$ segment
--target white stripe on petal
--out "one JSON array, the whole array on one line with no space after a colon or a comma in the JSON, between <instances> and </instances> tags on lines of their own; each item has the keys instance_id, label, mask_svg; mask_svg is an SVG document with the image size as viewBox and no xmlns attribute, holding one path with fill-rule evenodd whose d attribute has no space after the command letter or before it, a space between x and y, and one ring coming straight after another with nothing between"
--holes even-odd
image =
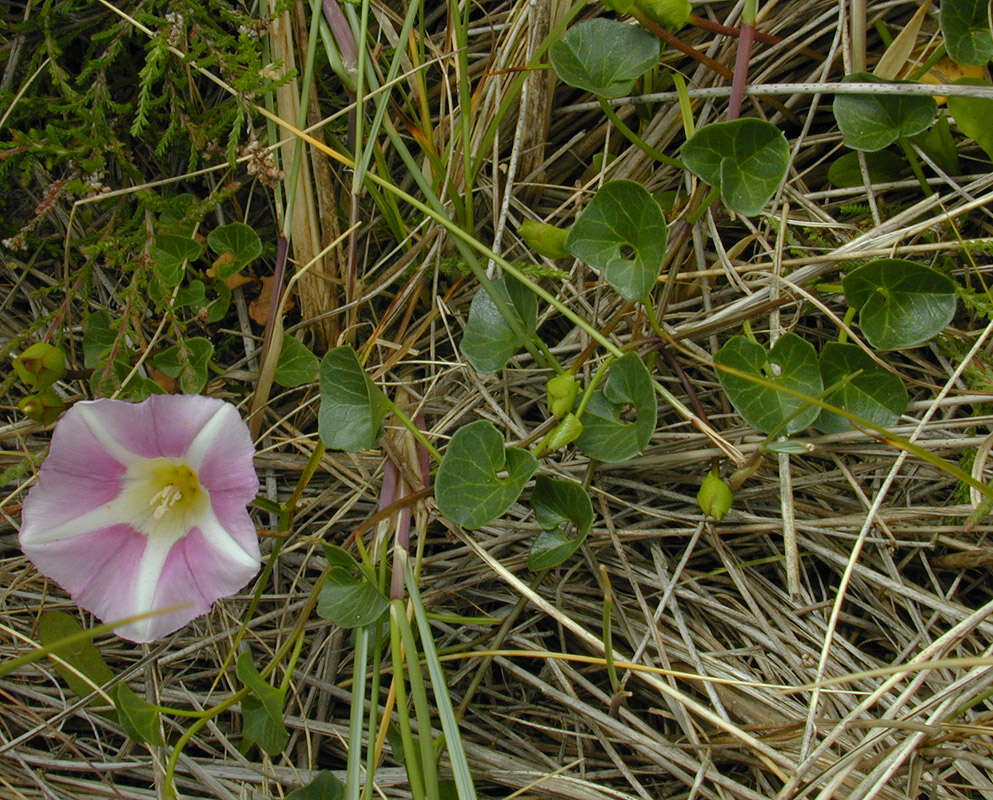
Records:
<instances>
[{"instance_id":1,"label":"white stripe on petal","mask_svg":"<svg viewBox=\"0 0 993 800\"><path fill-rule=\"evenodd\" d=\"M132 614L138 614L156 610L153 606L155 595L164 570L165 563L172 548L178 540L162 538L148 538L136 574L133 589L133 605ZM133 631L137 640L147 640L154 617L132 623L127 627Z\"/></svg>"},{"instance_id":2,"label":"white stripe on petal","mask_svg":"<svg viewBox=\"0 0 993 800\"><path fill-rule=\"evenodd\" d=\"M130 506L126 496L128 492L123 492L117 498L80 515L73 517L58 525L31 531L30 544L42 544L58 540L67 539L90 533L94 531L120 524L131 524L128 512ZM22 541L24 536L22 529Z\"/></svg>"},{"instance_id":3,"label":"white stripe on petal","mask_svg":"<svg viewBox=\"0 0 993 800\"><path fill-rule=\"evenodd\" d=\"M259 560L246 551L230 534L221 524L211 508L196 522L208 544L217 551L240 565L257 568Z\"/></svg>"},{"instance_id":4,"label":"white stripe on petal","mask_svg":"<svg viewBox=\"0 0 993 800\"><path fill-rule=\"evenodd\" d=\"M85 403L79 403L74 407L82 417L86 425L97 440L112 457L124 466L130 466L143 458L124 446L114 438L113 434L103 423L98 416Z\"/></svg>"},{"instance_id":5,"label":"white stripe on petal","mask_svg":"<svg viewBox=\"0 0 993 800\"><path fill-rule=\"evenodd\" d=\"M229 418L232 412L240 423L234 407L224 402L203 426L193 439L184 455L184 460L194 471L199 470L200 466L208 451L218 437L224 434L226 427L236 423Z\"/></svg>"}]
</instances>

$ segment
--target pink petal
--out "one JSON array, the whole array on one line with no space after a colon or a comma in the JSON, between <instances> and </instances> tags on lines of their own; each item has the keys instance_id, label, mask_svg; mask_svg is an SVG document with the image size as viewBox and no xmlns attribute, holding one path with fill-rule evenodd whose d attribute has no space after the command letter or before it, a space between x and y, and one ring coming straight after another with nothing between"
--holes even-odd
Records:
<instances>
[{"instance_id":1,"label":"pink petal","mask_svg":"<svg viewBox=\"0 0 993 800\"><path fill-rule=\"evenodd\" d=\"M119 524L67 539L44 542L28 546L22 544L26 553L41 573L55 581L66 589L75 603L104 621L115 621L135 614L130 587L134 584L146 542L144 536L126 524Z\"/></svg>"},{"instance_id":2,"label":"pink petal","mask_svg":"<svg viewBox=\"0 0 993 800\"><path fill-rule=\"evenodd\" d=\"M257 529L245 507L245 501L237 497L235 492L223 492L219 494L211 493L211 504L219 525L238 546L257 561L260 559L259 541Z\"/></svg>"},{"instance_id":3,"label":"pink petal","mask_svg":"<svg viewBox=\"0 0 993 800\"><path fill-rule=\"evenodd\" d=\"M240 590L254 577L259 567L257 542L254 558L222 540L218 543L208 540L200 529L196 528L161 554L149 545L146 537L126 524L120 524L66 539L43 542L29 547L26 552L41 572L65 588L75 603L104 621L112 622L150 611L176 606L185 607L119 627L115 631L120 637L139 642L147 642L164 637L209 611L214 602Z\"/></svg>"},{"instance_id":4,"label":"pink petal","mask_svg":"<svg viewBox=\"0 0 993 800\"><path fill-rule=\"evenodd\" d=\"M254 449L248 429L232 406L228 406L229 410L219 414L201 433L186 455L191 463L199 461L198 477L210 496L212 508L222 527L248 552L258 554L258 539L256 529L245 508L258 495L259 483L253 463Z\"/></svg>"},{"instance_id":5,"label":"pink petal","mask_svg":"<svg viewBox=\"0 0 993 800\"><path fill-rule=\"evenodd\" d=\"M36 486L30 491L23 506L21 536L22 540L31 538L33 532L57 526L70 519L110 501L119 494L126 467L112 456L93 434L75 405L63 417L54 432L49 453L42 465Z\"/></svg>"},{"instance_id":6,"label":"pink petal","mask_svg":"<svg viewBox=\"0 0 993 800\"><path fill-rule=\"evenodd\" d=\"M215 414L230 405L221 400L198 395L154 395L140 403L103 399L81 403L87 415L88 424L103 431L130 452L142 457L182 457L196 436Z\"/></svg>"},{"instance_id":7,"label":"pink petal","mask_svg":"<svg viewBox=\"0 0 993 800\"><path fill-rule=\"evenodd\" d=\"M240 502L243 507L254 499L259 489L259 482L253 465L254 447L247 427L233 406L226 404L203 428L183 456L196 469L201 483L212 496L223 493L232 495L232 502Z\"/></svg>"},{"instance_id":8,"label":"pink petal","mask_svg":"<svg viewBox=\"0 0 993 800\"><path fill-rule=\"evenodd\" d=\"M118 631L119 635L139 641L149 641L160 638L185 625L193 619L207 613L215 600L238 592L252 579L258 570L258 561L252 564L232 562L225 553L212 546L205 538L199 528L195 528L173 547L166 560L156 586L152 608L163 608L189 602L189 607L158 616ZM131 633L141 633L140 637L131 637Z\"/></svg>"}]
</instances>

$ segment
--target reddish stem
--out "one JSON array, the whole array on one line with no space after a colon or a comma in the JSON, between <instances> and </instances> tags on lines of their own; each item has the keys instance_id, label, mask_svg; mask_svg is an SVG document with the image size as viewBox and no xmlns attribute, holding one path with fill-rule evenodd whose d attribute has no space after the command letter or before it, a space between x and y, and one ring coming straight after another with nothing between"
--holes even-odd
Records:
<instances>
[{"instance_id":1,"label":"reddish stem","mask_svg":"<svg viewBox=\"0 0 993 800\"><path fill-rule=\"evenodd\" d=\"M732 72L724 65L682 41L677 37L667 31L654 21L640 14L635 14L640 24L650 31L667 44L685 54L699 61L726 78L732 78Z\"/></svg>"},{"instance_id":2,"label":"reddish stem","mask_svg":"<svg viewBox=\"0 0 993 800\"><path fill-rule=\"evenodd\" d=\"M740 115L748 79L748 68L756 30L752 24L744 23L741 27L732 83L732 88L727 115L728 120L737 119Z\"/></svg>"},{"instance_id":3,"label":"reddish stem","mask_svg":"<svg viewBox=\"0 0 993 800\"><path fill-rule=\"evenodd\" d=\"M727 36L738 37L741 33L741 29L735 27L722 25L713 21L691 13L687 21L694 25L709 32ZM754 30L754 36L756 40L766 44L776 45L784 41L782 37ZM824 54L807 47L802 47L800 52L818 61L824 62L825 58Z\"/></svg>"},{"instance_id":4,"label":"reddish stem","mask_svg":"<svg viewBox=\"0 0 993 800\"><path fill-rule=\"evenodd\" d=\"M353 71L357 68L358 58L357 45L347 20L336 0L323 0L322 6L325 19L339 48L344 66L348 69Z\"/></svg>"},{"instance_id":5,"label":"reddish stem","mask_svg":"<svg viewBox=\"0 0 993 800\"><path fill-rule=\"evenodd\" d=\"M271 344L285 278L289 247L289 240L281 234L277 237L277 251L273 277L273 285L260 354L260 365L264 363Z\"/></svg>"},{"instance_id":6,"label":"reddish stem","mask_svg":"<svg viewBox=\"0 0 993 800\"><path fill-rule=\"evenodd\" d=\"M710 424L705 410L702 405L692 383L673 354L668 347L662 346L661 351L671 370L675 373L684 389L697 416L706 424Z\"/></svg>"}]
</instances>

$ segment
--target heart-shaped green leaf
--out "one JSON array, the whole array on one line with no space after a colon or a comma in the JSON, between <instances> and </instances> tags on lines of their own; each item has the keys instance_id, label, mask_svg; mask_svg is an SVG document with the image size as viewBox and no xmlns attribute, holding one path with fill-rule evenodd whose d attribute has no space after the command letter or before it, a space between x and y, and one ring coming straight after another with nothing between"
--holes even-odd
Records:
<instances>
[{"instance_id":1,"label":"heart-shaped green leaf","mask_svg":"<svg viewBox=\"0 0 993 800\"><path fill-rule=\"evenodd\" d=\"M274 376L275 382L287 388L293 388L313 381L318 372L319 366L319 360L305 345L296 338L290 335L284 335L283 342Z\"/></svg>"},{"instance_id":2,"label":"heart-shaped green leaf","mask_svg":"<svg viewBox=\"0 0 993 800\"><path fill-rule=\"evenodd\" d=\"M913 136L927 129L932 123L937 113L937 106L933 97L901 95L837 94L833 102L833 113L846 145L850 148L869 152L881 150L901 138ZM868 73L857 73L843 78L844 82L865 82L886 83Z\"/></svg>"},{"instance_id":3,"label":"heart-shaped green leaf","mask_svg":"<svg viewBox=\"0 0 993 800\"><path fill-rule=\"evenodd\" d=\"M325 554L329 562L329 570L320 591L317 607L318 615L344 628L359 627L373 623L387 610L388 602L379 590L372 575L367 574L348 552L334 545L325 545Z\"/></svg>"},{"instance_id":4,"label":"heart-shaped green leaf","mask_svg":"<svg viewBox=\"0 0 993 800\"><path fill-rule=\"evenodd\" d=\"M638 354L630 353L613 362L603 388L595 392L580 419L584 427L575 444L590 458L609 463L622 462L642 452L650 439L657 421L657 401L650 374Z\"/></svg>"},{"instance_id":5,"label":"heart-shaped green leaf","mask_svg":"<svg viewBox=\"0 0 993 800\"><path fill-rule=\"evenodd\" d=\"M186 263L199 257L203 249L201 244L195 240L186 236L171 234L159 234L154 239L149 252L157 274L166 290L170 291L182 281Z\"/></svg>"},{"instance_id":6,"label":"heart-shaped green leaf","mask_svg":"<svg viewBox=\"0 0 993 800\"><path fill-rule=\"evenodd\" d=\"M939 333L952 321L956 308L955 283L947 276L911 261L899 259L879 259L862 266L847 275L843 281L846 299L851 306L859 309L859 324L865 337L874 348L884 350L911 347L927 341Z\"/></svg>"},{"instance_id":7,"label":"heart-shaped green leaf","mask_svg":"<svg viewBox=\"0 0 993 800\"><path fill-rule=\"evenodd\" d=\"M236 674L252 695L242 699L242 714L244 722L244 735L246 740L256 744L270 756L280 753L290 737L283 721L284 692L268 684L261 676L255 666L250 652L246 651L240 654L236 663Z\"/></svg>"},{"instance_id":8,"label":"heart-shaped green leaf","mask_svg":"<svg viewBox=\"0 0 993 800\"><path fill-rule=\"evenodd\" d=\"M630 94L636 79L656 64L659 58L660 46L658 38L639 27L612 20L598 18L579 23L571 28L562 39L553 43L550 49L550 60L558 76L566 83L605 98L614 98Z\"/></svg>"},{"instance_id":9,"label":"heart-shaped green leaf","mask_svg":"<svg viewBox=\"0 0 993 800\"><path fill-rule=\"evenodd\" d=\"M208 378L208 365L214 351L213 344L206 337L192 337L170 347L154 356L151 361L154 367L172 378L177 379L181 390L186 393L196 394L203 390Z\"/></svg>"},{"instance_id":10,"label":"heart-shaped green leaf","mask_svg":"<svg viewBox=\"0 0 993 800\"><path fill-rule=\"evenodd\" d=\"M477 372L495 372L503 368L507 362L527 341L514 332L488 292L481 287L473 298L460 347L461 351ZM507 277L491 281L501 303L515 315L522 329L529 335L533 335L537 325L537 297L517 280Z\"/></svg>"},{"instance_id":11,"label":"heart-shaped green leaf","mask_svg":"<svg viewBox=\"0 0 993 800\"><path fill-rule=\"evenodd\" d=\"M310 783L305 786L295 789L286 795L286 800L345 800L345 786L329 770L321 770Z\"/></svg>"},{"instance_id":12,"label":"heart-shaped green leaf","mask_svg":"<svg viewBox=\"0 0 993 800\"><path fill-rule=\"evenodd\" d=\"M475 529L501 516L520 495L525 484L537 469L537 460L526 450L505 446L504 439L492 423L486 420L478 420L460 427L451 438L437 473L435 492L438 508L444 516L468 529Z\"/></svg>"},{"instance_id":13,"label":"heart-shaped green leaf","mask_svg":"<svg viewBox=\"0 0 993 800\"><path fill-rule=\"evenodd\" d=\"M119 323L111 317L109 313L101 310L92 312L86 320L82 344L85 368L93 368L99 366L108 355L116 340Z\"/></svg>"},{"instance_id":14,"label":"heart-shaped green leaf","mask_svg":"<svg viewBox=\"0 0 993 800\"><path fill-rule=\"evenodd\" d=\"M619 180L604 184L574 224L566 240L566 246L570 253L584 262L602 272L604 279L622 296L633 301L644 302L658 277L666 250L667 232L665 217L656 200L638 182Z\"/></svg>"},{"instance_id":15,"label":"heart-shaped green leaf","mask_svg":"<svg viewBox=\"0 0 993 800\"><path fill-rule=\"evenodd\" d=\"M207 237L208 244L213 252L219 256L216 272L218 278L224 279L236 273L262 254L262 242L257 233L249 226L240 222L233 222L214 229Z\"/></svg>"},{"instance_id":16,"label":"heart-shaped green leaf","mask_svg":"<svg viewBox=\"0 0 993 800\"><path fill-rule=\"evenodd\" d=\"M271 718L278 721L282 721L283 692L267 683L261 676L255 666L250 652L246 650L239 655L236 664L236 674L241 681L262 704Z\"/></svg>"},{"instance_id":17,"label":"heart-shaped green leaf","mask_svg":"<svg viewBox=\"0 0 993 800\"><path fill-rule=\"evenodd\" d=\"M196 227L194 219L196 207L198 200L192 193L182 193L163 199L159 215L157 228L164 233L176 234L187 237L192 237Z\"/></svg>"},{"instance_id":18,"label":"heart-shaped green leaf","mask_svg":"<svg viewBox=\"0 0 993 800\"><path fill-rule=\"evenodd\" d=\"M196 310L203 308L206 304L206 288L204 283L199 280L193 280L188 285L181 288L176 294L173 304L173 308L177 309L185 307L191 307Z\"/></svg>"},{"instance_id":19,"label":"heart-shaped green leaf","mask_svg":"<svg viewBox=\"0 0 993 800\"><path fill-rule=\"evenodd\" d=\"M948 108L954 118L956 126L965 135L975 140L991 159L993 159L993 125L989 124L993 116L993 100L985 98L976 98L953 96L949 96L947 102ZM955 83L990 86L988 82L968 79L960 79Z\"/></svg>"},{"instance_id":20,"label":"heart-shaped green leaf","mask_svg":"<svg viewBox=\"0 0 993 800\"><path fill-rule=\"evenodd\" d=\"M822 381L825 389L843 381L842 387L825 395L824 399L828 402L858 416L885 427L895 424L906 408L908 400L906 388L900 378L881 367L856 345L830 342L824 346L819 359ZM851 430L852 426L849 420L823 409L813 425L822 433L836 433Z\"/></svg>"},{"instance_id":21,"label":"heart-shaped green leaf","mask_svg":"<svg viewBox=\"0 0 993 800\"><path fill-rule=\"evenodd\" d=\"M116 688L114 697L119 719L130 738L137 743L147 743L157 746L163 746L164 742L159 723L159 713L156 707L139 696L124 683L120 683Z\"/></svg>"},{"instance_id":22,"label":"heart-shaped green leaf","mask_svg":"<svg viewBox=\"0 0 993 800\"><path fill-rule=\"evenodd\" d=\"M881 183L899 180L909 173L910 169L906 159L888 150L881 150L866 161L870 183ZM827 177L832 186L847 188L865 185L857 152L847 151L833 161L828 170Z\"/></svg>"},{"instance_id":23,"label":"heart-shaped green leaf","mask_svg":"<svg viewBox=\"0 0 993 800\"><path fill-rule=\"evenodd\" d=\"M532 544L528 557L528 568L534 572L558 566L569 558L585 540L593 524L594 516L591 500L583 487L575 481L551 479L540 475L536 480L531 502L537 520L542 529Z\"/></svg>"},{"instance_id":24,"label":"heart-shaped green leaf","mask_svg":"<svg viewBox=\"0 0 993 800\"><path fill-rule=\"evenodd\" d=\"M389 406L386 397L365 373L353 348L349 345L344 345L328 351L321 362L319 383L321 400L318 420L319 434L326 447L352 452L373 447L381 432L381 425Z\"/></svg>"},{"instance_id":25,"label":"heart-shaped green leaf","mask_svg":"<svg viewBox=\"0 0 993 800\"><path fill-rule=\"evenodd\" d=\"M744 118L726 122L714 123L702 127L682 146L682 158L687 167L704 181L719 188L722 199L729 208L745 216L757 215L773 195L786 174L789 162L789 146L782 132L770 123L752 118Z\"/></svg>"},{"instance_id":26,"label":"heart-shaped green leaf","mask_svg":"<svg viewBox=\"0 0 993 800\"><path fill-rule=\"evenodd\" d=\"M991 30L989 0L942 0L940 6L940 25L949 57L957 63L967 65L983 65L993 58L993 36Z\"/></svg>"},{"instance_id":27,"label":"heart-shaped green leaf","mask_svg":"<svg viewBox=\"0 0 993 800\"><path fill-rule=\"evenodd\" d=\"M231 290L223 281L215 280L212 287L218 296L207 305L207 323L217 323L224 318L230 305L232 296Z\"/></svg>"},{"instance_id":28,"label":"heart-shaped green leaf","mask_svg":"<svg viewBox=\"0 0 993 800\"><path fill-rule=\"evenodd\" d=\"M823 388L816 352L811 344L795 334L787 333L780 338L769 352L761 345L743 336L733 337L715 354L715 364L727 366L774 384L814 397L819 396ZM718 369L718 378L731 403L748 424L766 434L782 427L784 433L791 434L809 427L818 416L819 408L791 395Z\"/></svg>"},{"instance_id":29,"label":"heart-shaped green leaf","mask_svg":"<svg viewBox=\"0 0 993 800\"><path fill-rule=\"evenodd\" d=\"M939 115L932 126L925 131L910 138L910 142L920 148L927 156L933 160L940 169L951 175L961 175L961 168L956 140L952 135L950 124L947 115Z\"/></svg>"},{"instance_id":30,"label":"heart-shaped green leaf","mask_svg":"<svg viewBox=\"0 0 993 800\"><path fill-rule=\"evenodd\" d=\"M104 660L98 648L89 639L68 645L57 646L52 652L99 687L113 678L113 673ZM62 611L46 611L40 616L38 634L42 645L51 646L73 635L80 633L83 629L75 618ZM55 669L74 693L80 697L86 697L93 693L92 687L74 672L56 662Z\"/></svg>"},{"instance_id":31,"label":"heart-shaped green leaf","mask_svg":"<svg viewBox=\"0 0 993 800\"><path fill-rule=\"evenodd\" d=\"M245 696L241 703L241 711L243 722L243 734L246 753L252 745L256 745L270 756L276 756L282 752L289 740L289 732L282 720L274 720L268 713L263 704L254 696Z\"/></svg>"},{"instance_id":32,"label":"heart-shaped green leaf","mask_svg":"<svg viewBox=\"0 0 993 800\"><path fill-rule=\"evenodd\" d=\"M208 380L208 364L214 352L214 347L211 341L205 337L193 337L184 340L179 344L183 365L178 377L179 388L185 393L196 394L202 391Z\"/></svg>"}]
</instances>

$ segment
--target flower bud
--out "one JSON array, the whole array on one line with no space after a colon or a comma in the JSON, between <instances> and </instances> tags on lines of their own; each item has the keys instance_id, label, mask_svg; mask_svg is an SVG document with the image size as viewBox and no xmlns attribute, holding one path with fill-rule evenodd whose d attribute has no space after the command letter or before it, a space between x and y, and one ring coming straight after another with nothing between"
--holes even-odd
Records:
<instances>
[{"instance_id":1,"label":"flower bud","mask_svg":"<svg viewBox=\"0 0 993 800\"><path fill-rule=\"evenodd\" d=\"M64 376L66 371L65 352L61 349L45 342L37 342L29 347L22 353L13 359L13 366L15 372L25 385L40 390L45 389Z\"/></svg>"},{"instance_id":2,"label":"flower bud","mask_svg":"<svg viewBox=\"0 0 993 800\"><path fill-rule=\"evenodd\" d=\"M608 8L622 14L629 13L635 4L634 0L603 0L603 4Z\"/></svg>"},{"instance_id":3,"label":"flower bud","mask_svg":"<svg viewBox=\"0 0 993 800\"><path fill-rule=\"evenodd\" d=\"M569 412L559 423L542 441L539 452L550 452L566 446L580 436L583 430L583 426L579 419L573 414Z\"/></svg>"},{"instance_id":4,"label":"flower bud","mask_svg":"<svg viewBox=\"0 0 993 800\"><path fill-rule=\"evenodd\" d=\"M565 372L549 379L546 384L546 392L549 409L554 417L559 418L572 411L578 391L578 383L573 373Z\"/></svg>"},{"instance_id":5,"label":"flower bud","mask_svg":"<svg viewBox=\"0 0 993 800\"><path fill-rule=\"evenodd\" d=\"M569 232L549 224L531 220L524 220L517 230L527 245L541 255L551 259L565 258L570 255L565 246L565 242Z\"/></svg>"},{"instance_id":6,"label":"flower bud","mask_svg":"<svg viewBox=\"0 0 993 800\"><path fill-rule=\"evenodd\" d=\"M35 394L28 395L20 400L17 408L29 418L44 425L52 424L58 419L66 407L61 398L50 389L46 389Z\"/></svg>"},{"instance_id":7,"label":"flower bud","mask_svg":"<svg viewBox=\"0 0 993 800\"><path fill-rule=\"evenodd\" d=\"M725 516L732 504L733 494L727 484L720 478L716 468L707 474L696 497L698 504L703 512L719 521Z\"/></svg>"},{"instance_id":8,"label":"flower bud","mask_svg":"<svg viewBox=\"0 0 993 800\"><path fill-rule=\"evenodd\" d=\"M683 27L689 19L692 10L689 0L634 0L634 5L646 16L671 31L677 30Z\"/></svg>"}]
</instances>

